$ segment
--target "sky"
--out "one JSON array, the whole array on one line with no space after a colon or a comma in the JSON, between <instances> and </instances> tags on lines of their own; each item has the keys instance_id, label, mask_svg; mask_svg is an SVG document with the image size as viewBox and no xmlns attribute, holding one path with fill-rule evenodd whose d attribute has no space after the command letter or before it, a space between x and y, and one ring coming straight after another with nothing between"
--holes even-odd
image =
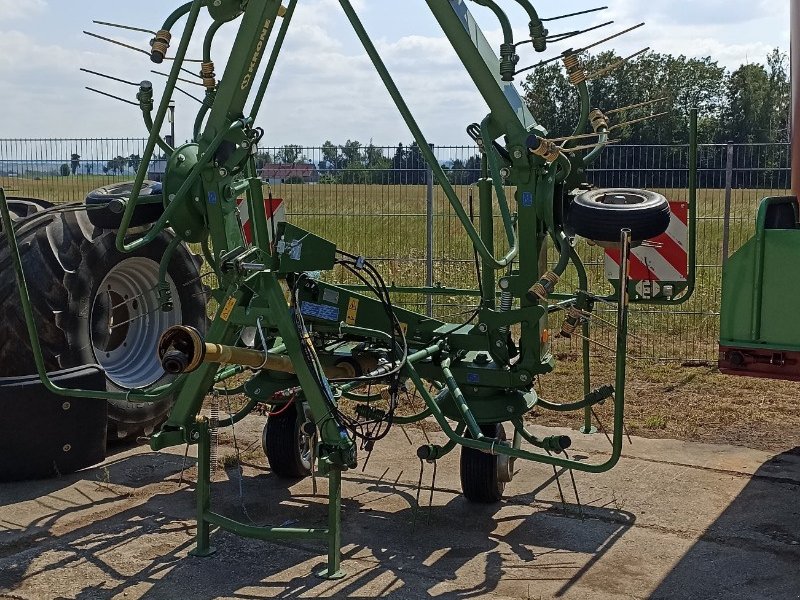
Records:
<instances>
[{"instance_id":1,"label":"sky","mask_svg":"<svg viewBox=\"0 0 800 600\"><path fill-rule=\"evenodd\" d=\"M132 99L137 89L79 72L80 66L132 81L151 79L160 90L164 79L149 71L155 67L146 56L83 35L85 29L147 49L149 35L111 29L91 23L93 18L156 30L169 12L180 3L161 0L0 0L0 138L31 137L145 137L139 109L84 90L86 85ZM291 144L314 147L329 139L339 145L349 139L389 146L413 139L343 15L338 0L301 0L257 124L265 129L264 146ZM788 0L604 0L610 8L597 14L550 23L550 33L586 27L613 19L614 26L557 44L538 56L531 48L521 50L521 67L558 54L570 46L585 45L645 20L646 26L600 47L626 55L648 46L657 52L711 57L731 70L746 62L762 62L773 47L789 50ZM423 0L352 0L429 141L443 145L468 143L464 127L483 118L488 111ZM198 104L181 94L177 95L177 139L188 139ZM487 8L468 3L491 42L498 47L502 36L496 20ZM511 0L500 0L521 40L529 21L519 5ZM236 31L228 24L217 37L215 57L219 74ZM573 0L562 13L600 6L603 0ZM542 17L558 16L553 2L534 2ZM199 56L202 34L193 43L188 55ZM202 96L202 88L186 84L185 89ZM547 115L534 115L547 127Z\"/></svg>"}]
</instances>

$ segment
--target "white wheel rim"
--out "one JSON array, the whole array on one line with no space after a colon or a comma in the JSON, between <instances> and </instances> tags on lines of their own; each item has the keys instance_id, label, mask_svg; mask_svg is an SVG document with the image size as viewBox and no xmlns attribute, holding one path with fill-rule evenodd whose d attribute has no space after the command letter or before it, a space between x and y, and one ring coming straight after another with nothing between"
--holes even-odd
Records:
<instances>
[{"instance_id":1,"label":"white wheel rim","mask_svg":"<svg viewBox=\"0 0 800 600\"><path fill-rule=\"evenodd\" d=\"M158 291L159 262L143 257L132 257L119 262L107 274L98 288L89 317L93 351L98 364L104 368L109 379L122 388L141 388L153 384L165 375L156 352L158 339L166 329L182 322L181 304L174 282L167 276L172 295L173 311L162 312Z\"/></svg>"}]
</instances>

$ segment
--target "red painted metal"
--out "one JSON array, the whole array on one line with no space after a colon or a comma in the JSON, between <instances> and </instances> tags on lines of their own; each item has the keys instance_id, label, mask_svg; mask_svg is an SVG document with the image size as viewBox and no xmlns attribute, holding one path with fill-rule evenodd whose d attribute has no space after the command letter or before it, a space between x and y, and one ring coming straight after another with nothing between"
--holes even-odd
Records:
<instances>
[{"instance_id":1,"label":"red painted metal","mask_svg":"<svg viewBox=\"0 0 800 600\"><path fill-rule=\"evenodd\" d=\"M720 372L726 374L795 381L800 381L800 352L794 351L728 347L720 346L718 363Z\"/></svg>"}]
</instances>

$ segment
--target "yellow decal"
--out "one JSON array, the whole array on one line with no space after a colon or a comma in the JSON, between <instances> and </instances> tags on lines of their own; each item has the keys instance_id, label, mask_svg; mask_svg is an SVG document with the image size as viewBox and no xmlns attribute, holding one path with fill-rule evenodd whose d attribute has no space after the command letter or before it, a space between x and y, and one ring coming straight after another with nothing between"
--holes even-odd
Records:
<instances>
[{"instance_id":1,"label":"yellow decal","mask_svg":"<svg viewBox=\"0 0 800 600\"><path fill-rule=\"evenodd\" d=\"M236 305L236 300L234 297L230 297L226 303L221 313L220 317L223 321L227 322L232 312Z\"/></svg>"},{"instance_id":2,"label":"yellow decal","mask_svg":"<svg viewBox=\"0 0 800 600\"><path fill-rule=\"evenodd\" d=\"M349 301L346 319L346 324L351 325L355 325L356 322L359 303L359 299L355 298L350 298Z\"/></svg>"}]
</instances>

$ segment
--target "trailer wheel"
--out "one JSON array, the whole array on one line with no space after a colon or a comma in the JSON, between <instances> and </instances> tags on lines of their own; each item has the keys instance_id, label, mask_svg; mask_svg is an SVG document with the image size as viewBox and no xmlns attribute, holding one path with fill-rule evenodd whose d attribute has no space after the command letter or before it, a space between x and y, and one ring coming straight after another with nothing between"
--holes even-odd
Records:
<instances>
[{"instance_id":1,"label":"trailer wheel","mask_svg":"<svg viewBox=\"0 0 800 600\"><path fill-rule=\"evenodd\" d=\"M570 205L568 215L568 224L570 231L592 241L614 243L620 241L620 229L630 228L632 242L639 242L656 237L666 231L669 225L671 216L669 204L663 195L648 190L621 188L591 190L578 195Z\"/></svg>"},{"instance_id":2,"label":"trailer wheel","mask_svg":"<svg viewBox=\"0 0 800 600\"><path fill-rule=\"evenodd\" d=\"M172 378L164 373L155 354L156 341L163 329L176 324L187 324L204 331L206 326L205 291L199 278L200 259L184 245L179 245L166 271L175 308L170 312L162 312L157 291L159 263L173 237L172 232L162 232L153 242L130 254L119 253L115 245L116 232L95 227L83 212L74 210L81 205L62 205L44 210L19 222L17 236L46 369L59 370L89 364L100 364L106 371L107 390L125 391L168 382ZM4 317L0 321L0 376L28 375L36 372L5 236L0 236L0 308ZM119 400L109 401L108 434L110 440L125 439L152 432L165 418L173 403L173 398L166 397L154 403L143 404Z\"/></svg>"},{"instance_id":3,"label":"trailer wheel","mask_svg":"<svg viewBox=\"0 0 800 600\"><path fill-rule=\"evenodd\" d=\"M504 489L508 477L504 477L502 471L503 466L507 461L501 460L501 456L488 453L462 446L460 456L460 475L462 491L466 499L471 502L486 504L495 503L502 499ZM506 439L505 429L501 423L494 424L481 424L480 429L485 436L502 440Z\"/></svg>"},{"instance_id":4,"label":"trailer wheel","mask_svg":"<svg viewBox=\"0 0 800 600\"><path fill-rule=\"evenodd\" d=\"M312 462L312 456L313 446L316 442L316 436L307 436L302 427L306 421L303 415L298 415L296 402L292 402L283 412L268 417L262 435L262 446L271 469L279 478L297 480L309 476L313 467Z\"/></svg>"}]
</instances>

